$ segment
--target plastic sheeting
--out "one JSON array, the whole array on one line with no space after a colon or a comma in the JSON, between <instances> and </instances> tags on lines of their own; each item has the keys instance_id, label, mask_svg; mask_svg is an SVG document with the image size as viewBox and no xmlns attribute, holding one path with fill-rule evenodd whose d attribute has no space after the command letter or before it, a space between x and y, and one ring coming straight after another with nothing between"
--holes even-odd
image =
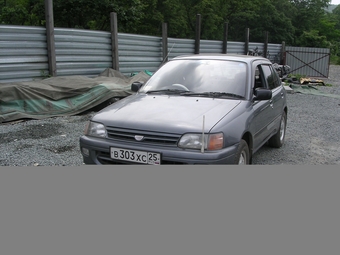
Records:
<instances>
[{"instance_id":1,"label":"plastic sheeting","mask_svg":"<svg viewBox=\"0 0 340 255\"><path fill-rule=\"evenodd\" d=\"M145 71L138 73L131 77L128 77L113 69L107 69L96 77L92 78L81 76L66 76L54 77L38 81L0 84L0 123L23 119L40 119L52 117L71 115L75 115L90 109L104 102L113 98L122 98L134 94L131 90L131 84L136 81L146 82L150 78L150 73Z\"/></svg>"},{"instance_id":2,"label":"plastic sheeting","mask_svg":"<svg viewBox=\"0 0 340 255\"><path fill-rule=\"evenodd\" d=\"M318 89L316 86L308 85L298 85L290 84L289 87L291 87L293 89L294 93L299 93L312 95L323 96L327 97L336 98L340 99L340 95L336 94L326 93L319 90Z\"/></svg>"}]
</instances>

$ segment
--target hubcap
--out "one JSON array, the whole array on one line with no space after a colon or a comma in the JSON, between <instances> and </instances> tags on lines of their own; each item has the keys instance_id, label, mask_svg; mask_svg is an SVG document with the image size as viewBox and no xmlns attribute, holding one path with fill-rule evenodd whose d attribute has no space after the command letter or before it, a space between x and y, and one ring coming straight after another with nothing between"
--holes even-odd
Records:
<instances>
[{"instance_id":1,"label":"hubcap","mask_svg":"<svg viewBox=\"0 0 340 255\"><path fill-rule=\"evenodd\" d=\"M245 165L246 163L246 156L247 158L246 153L247 152L243 151L242 152L240 156L238 164L241 165Z\"/></svg>"},{"instance_id":2,"label":"hubcap","mask_svg":"<svg viewBox=\"0 0 340 255\"><path fill-rule=\"evenodd\" d=\"M284 138L285 132L285 120L286 119L282 118L280 126L280 141L282 142Z\"/></svg>"}]
</instances>

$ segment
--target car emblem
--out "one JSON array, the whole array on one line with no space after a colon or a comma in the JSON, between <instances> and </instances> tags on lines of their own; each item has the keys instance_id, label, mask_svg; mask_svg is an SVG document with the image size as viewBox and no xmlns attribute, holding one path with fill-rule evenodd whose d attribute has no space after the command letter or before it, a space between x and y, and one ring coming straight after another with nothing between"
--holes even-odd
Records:
<instances>
[{"instance_id":1,"label":"car emblem","mask_svg":"<svg viewBox=\"0 0 340 255\"><path fill-rule=\"evenodd\" d=\"M144 136L136 135L134 136L136 137L134 137L136 141L142 141L144 138Z\"/></svg>"}]
</instances>

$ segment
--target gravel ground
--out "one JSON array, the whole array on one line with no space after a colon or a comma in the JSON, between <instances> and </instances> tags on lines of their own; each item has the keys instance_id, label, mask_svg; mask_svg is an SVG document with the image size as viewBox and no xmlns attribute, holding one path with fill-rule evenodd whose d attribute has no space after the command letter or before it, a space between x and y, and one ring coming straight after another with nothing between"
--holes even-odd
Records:
<instances>
[{"instance_id":1,"label":"gravel ground","mask_svg":"<svg viewBox=\"0 0 340 255\"><path fill-rule=\"evenodd\" d=\"M279 149L273 149L265 145L254 155L253 164L264 165L340 165L340 99L296 93L288 94L288 117L286 139L284 146ZM69 116L36 120L22 121L5 124L0 124L0 166L79 166L83 164L79 146L79 138L82 134L86 121L96 112L91 112L76 116ZM329 78L323 82L333 85L330 87L319 87L320 91L340 95L340 66L330 66Z\"/></svg>"}]
</instances>

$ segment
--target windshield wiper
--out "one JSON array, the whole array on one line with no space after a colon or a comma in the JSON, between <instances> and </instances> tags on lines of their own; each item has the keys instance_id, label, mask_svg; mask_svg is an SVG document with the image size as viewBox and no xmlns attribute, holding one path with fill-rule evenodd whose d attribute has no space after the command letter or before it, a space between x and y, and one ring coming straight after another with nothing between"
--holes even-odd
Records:
<instances>
[{"instance_id":1,"label":"windshield wiper","mask_svg":"<svg viewBox=\"0 0 340 255\"><path fill-rule=\"evenodd\" d=\"M187 92L187 91L182 90L178 89L163 89L159 90L150 90L144 93L148 94L151 93L149 94L154 93L164 93L179 94Z\"/></svg>"},{"instance_id":2,"label":"windshield wiper","mask_svg":"<svg viewBox=\"0 0 340 255\"><path fill-rule=\"evenodd\" d=\"M220 92L212 92L213 96L216 97L231 97L236 98L243 99L246 97L236 94L232 93Z\"/></svg>"},{"instance_id":3,"label":"windshield wiper","mask_svg":"<svg viewBox=\"0 0 340 255\"><path fill-rule=\"evenodd\" d=\"M209 97L218 98L222 97L235 98L244 99L244 97L240 95L231 93L221 92L203 92L199 93L191 92L186 92L181 94L181 95L186 96L196 96Z\"/></svg>"}]
</instances>

